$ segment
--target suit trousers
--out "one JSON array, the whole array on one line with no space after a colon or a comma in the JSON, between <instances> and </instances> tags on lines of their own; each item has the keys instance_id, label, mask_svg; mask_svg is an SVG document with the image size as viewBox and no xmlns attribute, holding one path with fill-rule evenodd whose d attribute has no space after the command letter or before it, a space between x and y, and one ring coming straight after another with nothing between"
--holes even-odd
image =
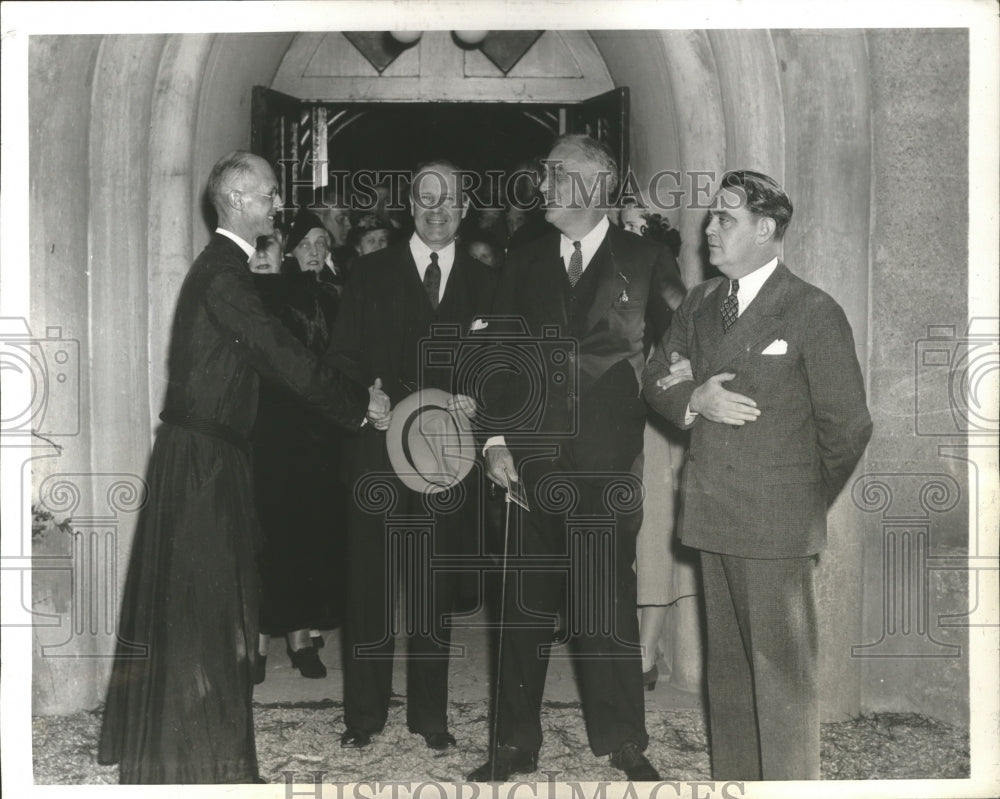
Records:
<instances>
[{"instance_id":1,"label":"suit trousers","mask_svg":"<svg viewBox=\"0 0 1000 799\"><path fill-rule=\"evenodd\" d=\"M391 697L395 639L398 632L407 636L407 724L411 732L425 734L447 731L448 673L451 631L446 618L454 610L460 579L457 573L436 567L441 557L461 552L463 539L476 537L468 518L468 492L464 486L427 497L404 486L387 465L382 469L374 469L354 482L354 500L348 512L348 599L345 662L345 726L371 733L384 729ZM384 434L366 430L362 435L373 436L384 454Z\"/></svg>"},{"instance_id":2,"label":"suit trousers","mask_svg":"<svg viewBox=\"0 0 1000 799\"><path fill-rule=\"evenodd\" d=\"M819 709L817 675L818 641L813 581L815 558L753 559L701 552L707 628L707 669L712 775L716 780L786 780L819 778Z\"/></svg>"},{"instance_id":3,"label":"suit trousers","mask_svg":"<svg viewBox=\"0 0 1000 799\"><path fill-rule=\"evenodd\" d=\"M589 744L595 756L615 752L630 740L644 749L647 744L636 609L635 542L641 518L641 491L630 497L632 453L618 459L603 449L593 463L579 456L572 444L562 444L560 457L522 462L521 477L529 491L530 512L518 512L519 523L509 538L496 722L498 743L538 752L542 742L540 712L549 657L572 657L578 677ZM567 640L553 641L556 612L566 613Z\"/></svg>"}]
</instances>

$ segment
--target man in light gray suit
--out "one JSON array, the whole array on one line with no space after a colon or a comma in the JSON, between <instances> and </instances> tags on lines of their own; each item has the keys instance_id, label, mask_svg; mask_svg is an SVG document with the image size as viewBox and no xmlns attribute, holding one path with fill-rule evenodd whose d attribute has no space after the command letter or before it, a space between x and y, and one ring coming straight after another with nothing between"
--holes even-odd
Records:
<instances>
[{"instance_id":1,"label":"man in light gray suit","mask_svg":"<svg viewBox=\"0 0 1000 799\"><path fill-rule=\"evenodd\" d=\"M813 581L814 558L826 543L826 511L854 469L870 438L872 427L851 328L841 308L829 295L792 274L779 259L781 240L793 213L789 198L773 179L755 172L737 171L723 175L706 232L711 263L725 275L697 285L686 297L660 347L644 372L644 393L651 406L679 427L692 430L684 481L680 534L682 542L701 551L708 639L707 662L713 778L751 780L815 779L819 777L818 639Z\"/></svg>"}]
</instances>

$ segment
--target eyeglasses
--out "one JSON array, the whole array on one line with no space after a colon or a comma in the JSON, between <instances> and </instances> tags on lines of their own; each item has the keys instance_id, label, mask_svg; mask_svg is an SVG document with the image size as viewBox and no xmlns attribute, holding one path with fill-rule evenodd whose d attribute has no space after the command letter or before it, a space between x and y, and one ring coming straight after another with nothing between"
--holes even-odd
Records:
<instances>
[{"instance_id":1,"label":"eyeglasses","mask_svg":"<svg viewBox=\"0 0 1000 799\"><path fill-rule=\"evenodd\" d=\"M272 203L280 196L278 188L273 188L269 193L265 193L254 191L235 189L230 189L241 194L250 194L266 198Z\"/></svg>"}]
</instances>

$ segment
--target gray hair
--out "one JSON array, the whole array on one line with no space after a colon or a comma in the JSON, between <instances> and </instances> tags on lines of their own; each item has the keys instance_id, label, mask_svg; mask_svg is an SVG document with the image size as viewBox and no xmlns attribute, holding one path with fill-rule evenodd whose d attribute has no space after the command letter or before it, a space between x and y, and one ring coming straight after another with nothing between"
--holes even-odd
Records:
<instances>
[{"instance_id":1,"label":"gray hair","mask_svg":"<svg viewBox=\"0 0 1000 799\"><path fill-rule=\"evenodd\" d=\"M208 178L207 191L210 200L218 212L224 207L225 195L234 182L241 184L254 172L259 156L246 151L236 150L226 155L215 164Z\"/></svg>"},{"instance_id":2,"label":"gray hair","mask_svg":"<svg viewBox=\"0 0 1000 799\"><path fill-rule=\"evenodd\" d=\"M607 174L607 191L609 196L614 195L619 183L618 165L612 151L603 143L589 136L581 134L564 134L556 139L553 145L553 149L561 144L570 144L576 146L583 154L588 163L592 164L599 174Z\"/></svg>"}]
</instances>

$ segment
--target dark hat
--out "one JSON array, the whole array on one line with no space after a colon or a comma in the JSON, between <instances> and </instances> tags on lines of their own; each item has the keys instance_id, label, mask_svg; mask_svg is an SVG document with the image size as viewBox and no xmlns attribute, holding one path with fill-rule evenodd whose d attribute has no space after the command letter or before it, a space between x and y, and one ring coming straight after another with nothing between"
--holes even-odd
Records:
<instances>
[{"instance_id":1,"label":"dark hat","mask_svg":"<svg viewBox=\"0 0 1000 799\"><path fill-rule=\"evenodd\" d=\"M299 210L292 223L288 237L285 243L285 252L289 253L293 251L310 231L315 228L326 230L325 226L317 215L304 208Z\"/></svg>"},{"instance_id":2,"label":"dark hat","mask_svg":"<svg viewBox=\"0 0 1000 799\"><path fill-rule=\"evenodd\" d=\"M392 418L387 434L387 449L391 465L404 485L419 493L440 493L456 485L468 474L476 458L470 419L460 411L451 412L446 408L453 395L439 389L429 388L415 392L398 403L392 411Z\"/></svg>"},{"instance_id":3,"label":"dark hat","mask_svg":"<svg viewBox=\"0 0 1000 799\"><path fill-rule=\"evenodd\" d=\"M389 220L375 213L366 213L360 217L354 222L348 235L348 246L355 247L364 235L375 230L385 230L389 232L390 236L396 231Z\"/></svg>"}]
</instances>

